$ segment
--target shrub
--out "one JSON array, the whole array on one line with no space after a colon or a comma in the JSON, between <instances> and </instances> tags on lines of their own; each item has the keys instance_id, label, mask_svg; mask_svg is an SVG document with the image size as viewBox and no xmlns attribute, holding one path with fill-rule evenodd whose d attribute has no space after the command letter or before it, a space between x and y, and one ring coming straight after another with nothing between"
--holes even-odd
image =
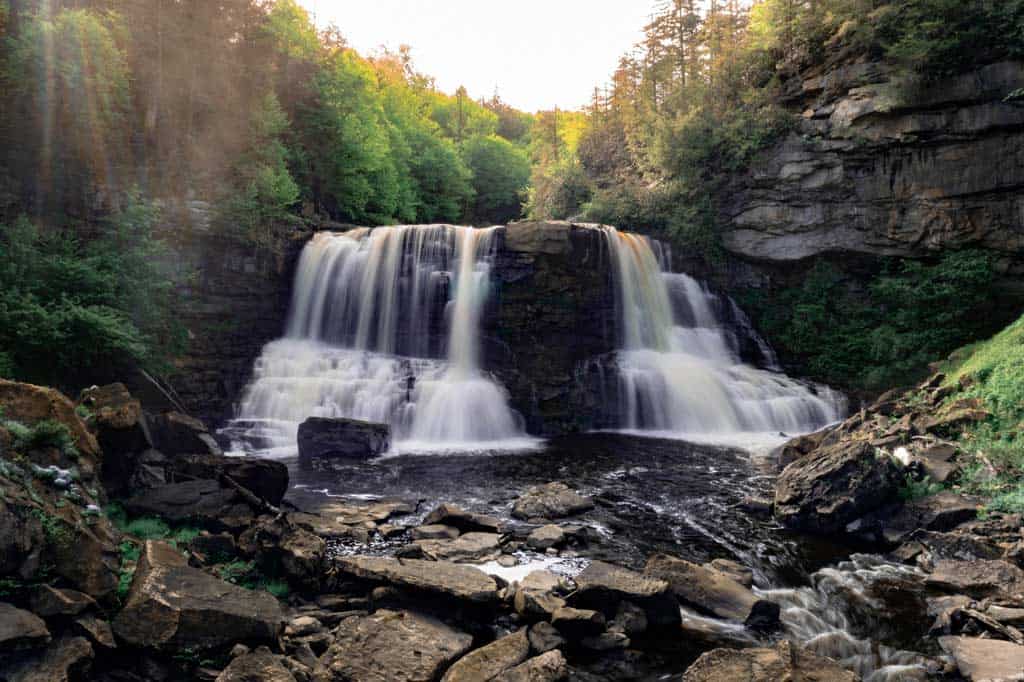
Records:
<instances>
[{"instance_id":1,"label":"shrub","mask_svg":"<svg viewBox=\"0 0 1024 682\"><path fill-rule=\"evenodd\" d=\"M160 519L153 517L141 517L128 522L123 531L142 540L161 539L167 538L170 534L170 529L167 523Z\"/></svg>"}]
</instances>

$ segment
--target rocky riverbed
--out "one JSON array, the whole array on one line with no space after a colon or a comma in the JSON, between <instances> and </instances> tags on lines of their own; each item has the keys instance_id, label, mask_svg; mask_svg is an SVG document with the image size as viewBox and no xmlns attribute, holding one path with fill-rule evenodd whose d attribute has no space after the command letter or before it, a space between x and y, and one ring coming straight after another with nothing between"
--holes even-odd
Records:
<instances>
[{"instance_id":1,"label":"rocky riverbed","mask_svg":"<svg viewBox=\"0 0 1024 682\"><path fill-rule=\"evenodd\" d=\"M948 495L904 503L889 499L890 460L853 447L882 410L895 417L907 406L897 398L824 433L763 454L608 433L559 438L527 453L408 454L330 468L223 455L203 425L178 414L146 415L121 386L90 389L74 402L49 389L0 381L3 412L1 475L0 680L540 680L1013 679L1024 647L1020 519L994 514L980 521L970 500ZM794 459L778 479L779 458ZM814 495L825 490L839 506Z\"/></svg>"}]
</instances>

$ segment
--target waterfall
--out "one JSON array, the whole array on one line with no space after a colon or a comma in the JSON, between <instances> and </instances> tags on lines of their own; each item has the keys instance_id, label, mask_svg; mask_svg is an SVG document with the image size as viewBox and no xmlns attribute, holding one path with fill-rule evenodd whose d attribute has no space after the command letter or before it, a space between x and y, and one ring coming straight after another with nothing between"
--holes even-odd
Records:
<instances>
[{"instance_id":1,"label":"waterfall","mask_svg":"<svg viewBox=\"0 0 1024 682\"><path fill-rule=\"evenodd\" d=\"M241 399L237 418L225 431L244 447L260 449L263 454L294 454L298 425L309 416L344 417L390 424L397 449L507 448L533 444L524 435L521 416L509 408L505 390L480 368L480 322L488 297L497 228L479 229L441 225L357 229L342 233L317 233L304 249L298 265L285 337L266 345L254 368L254 377Z\"/></svg>"},{"instance_id":2,"label":"waterfall","mask_svg":"<svg viewBox=\"0 0 1024 682\"><path fill-rule=\"evenodd\" d=\"M761 434L772 436L809 432L841 418L844 407L842 397L825 387L801 383L777 371L769 371L742 363L739 340L734 328L753 333L748 320L731 301L722 301L696 280L684 274L670 272L670 255L666 247L645 237L603 227L611 255L620 328L620 349L617 353L619 428L701 437ZM774 368L776 360L768 345L754 333L754 340L764 364ZM737 323L729 326L722 315L729 314Z\"/></svg>"}]
</instances>

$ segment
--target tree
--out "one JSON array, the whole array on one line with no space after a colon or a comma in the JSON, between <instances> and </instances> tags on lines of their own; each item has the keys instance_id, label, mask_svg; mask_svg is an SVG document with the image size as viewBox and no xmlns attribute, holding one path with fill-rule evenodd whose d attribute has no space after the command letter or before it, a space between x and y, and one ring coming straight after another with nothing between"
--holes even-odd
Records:
<instances>
[{"instance_id":1,"label":"tree","mask_svg":"<svg viewBox=\"0 0 1024 682\"><path fill-rule=\"evenodd\" d=\"M463 145L462 155L473 176L472 180L475 197L470 217L476 223L504 224L521 215L522 196L529 182L530 166L526 153L507 140L496 135L472 137Z\"/></svg>"}]
</instances>

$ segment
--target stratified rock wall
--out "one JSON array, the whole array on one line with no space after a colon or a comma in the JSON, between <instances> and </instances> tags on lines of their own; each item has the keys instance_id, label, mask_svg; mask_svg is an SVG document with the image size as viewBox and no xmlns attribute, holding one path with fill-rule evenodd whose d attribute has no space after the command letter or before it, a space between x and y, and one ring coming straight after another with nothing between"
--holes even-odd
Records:
<instances>
[{"instance_id":1,"label":"stratified rock wall","mask_svg":"<svg viewBox=\"0 0 1024 682\"><path fill-rule=\"evenodd\" d=\"M999 270L1011 276L1024 272L1024 105L1004 101L1010 93L1024 86L1024 63L1000 63L929 85L910 82L891 68L877 63L854 63L806 72L790 81L790 105L804 113L796 130L760 157L747 174L737 178L723 206L724 244L728 253L757 262L790 262L829 253L919 257L962 246L981 246L996 253Z\"/></svg>"}]
</instances>

